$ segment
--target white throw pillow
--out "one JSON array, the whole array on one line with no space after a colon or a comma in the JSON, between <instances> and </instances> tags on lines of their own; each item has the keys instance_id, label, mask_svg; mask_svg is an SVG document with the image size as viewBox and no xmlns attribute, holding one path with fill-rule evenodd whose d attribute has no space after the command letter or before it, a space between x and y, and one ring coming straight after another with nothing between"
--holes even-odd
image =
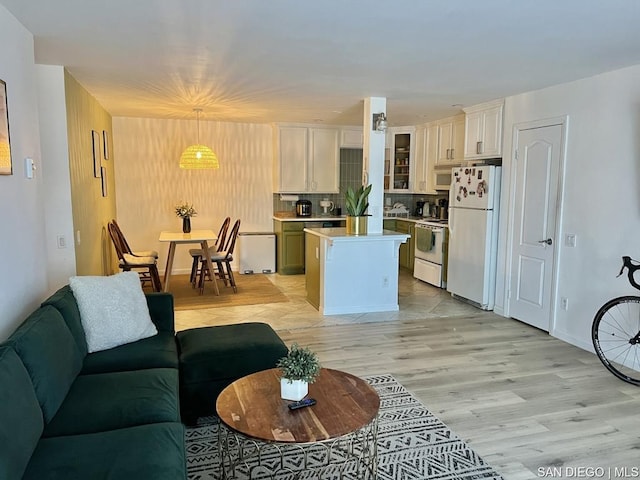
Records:
<instances>
[{"instance_id":1,"label":"white throw pillow","mask_svg":"<svg viewBox=\"0 0 640 480\"><path fill-rule=\"evenodd\" d=\"M152 336L157 334L157 329L151 320L144 293L137 272L129 271L110 276L76 276L70 278L69 283L78 304L89 352L104 350Z\"/></svg>"}]
</instances>

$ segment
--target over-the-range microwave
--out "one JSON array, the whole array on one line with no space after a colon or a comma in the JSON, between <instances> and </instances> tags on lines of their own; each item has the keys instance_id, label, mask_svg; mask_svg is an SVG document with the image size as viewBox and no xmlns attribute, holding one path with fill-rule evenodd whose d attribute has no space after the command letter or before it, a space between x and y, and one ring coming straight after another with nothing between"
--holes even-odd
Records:
<instances>
[{"instance_id":1,"label":"over-the-range microwave","mask_svg":"<svg viewBox=\"0 0 640 480\"><path fill-rule=\"evenodd\" d=\"M445 168L438 168L434 169L434 186L435 190L450 190L451 183L452 177L452 167L447 167Z\"/></svg>"},{"instance_id":2,"label":"over-the-range microwave","mask_svg":"<svg viewBox=\"0 0 640 480\"><path fill-rule=\"evenodd\" d=\"M434 190L451 190L452 172L454 168L466 165L470 167L474 166L493 165L502 165L502 158L492 158L490 159L485 159L478 161L469 161L464 164L441 166L436 166L434 169Z\"/></svg>"}]
</instances>

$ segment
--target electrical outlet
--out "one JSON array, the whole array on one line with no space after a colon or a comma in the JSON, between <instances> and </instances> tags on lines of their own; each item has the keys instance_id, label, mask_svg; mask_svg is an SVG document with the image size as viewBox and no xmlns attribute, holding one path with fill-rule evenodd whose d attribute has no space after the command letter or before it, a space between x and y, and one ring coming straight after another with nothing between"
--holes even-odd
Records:
<instances>
[{"instance_id":1,"label":"electrical outlet","mask_svg":"<svg viewBox=\"0 0 640 480\"><path fill-rule=\"evenodd\" d=\"M384 276L382 280L382 284L383 288L387 288L389 285L389 280L388 276Z\"/></svg>"},{"instance_id":2,"label":"electrical outlet","mask_svg":"<svg viewBox=\"0 0 640 480\"><path fill-rule=\"evenodd\" d=\"M561 297L561 308L566 311L568 310L568 298L564 297Z\"/></svg>"}]
</instances>

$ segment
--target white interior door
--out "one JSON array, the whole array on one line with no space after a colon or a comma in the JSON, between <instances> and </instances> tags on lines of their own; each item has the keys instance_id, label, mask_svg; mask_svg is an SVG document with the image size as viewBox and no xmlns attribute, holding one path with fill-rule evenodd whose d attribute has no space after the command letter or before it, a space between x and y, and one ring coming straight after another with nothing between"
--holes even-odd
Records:
<instances>
[{"instance_id":1,"label":"white interior door","mask_svg":"<svg viewBox=\"0 0 640 480\"><path fill-rule=\"evenodd\" d=\"M549 331L552 311L552 293L555 252L557 248L556 233L556 221L559 204L559 179L562 151L563 125L553 125L537 128L517 130L515 169L516 175L515 187L514 220L509 308L510 316L543 330Z\"/></svg>"}]
</instances>

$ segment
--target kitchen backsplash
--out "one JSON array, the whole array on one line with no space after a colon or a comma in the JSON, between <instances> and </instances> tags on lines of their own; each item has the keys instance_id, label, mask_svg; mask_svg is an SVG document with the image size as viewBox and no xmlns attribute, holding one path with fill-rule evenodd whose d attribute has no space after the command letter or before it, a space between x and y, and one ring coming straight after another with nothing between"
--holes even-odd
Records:
<instances>
[{"instance_id":1,"label":"kitchen backsplash","mask_svg":"<svg viewBox=\"0 0 640 480\"><path fill-rule=\"evenodd\" d=\"M361 185L362 179L363 153L362 149L340 149L340 193L336 194L298 194L299 198L312 202L312 215L320 215L322 211L319 203L322 199L327 198L333 202L336 207L342 207L342 215L347 214L344 210L344 196L348 187L357 188ZM422 200L433 203L442 196L433 195L396 193L384 193L385 201L389 198L392 205L397 202L402 203L408 207L413 215L416 209L416 202ZM295 211L295 203L288 201L282 201L279 194L273 194L273 211Z\"/></svg>"}]
</instances>

